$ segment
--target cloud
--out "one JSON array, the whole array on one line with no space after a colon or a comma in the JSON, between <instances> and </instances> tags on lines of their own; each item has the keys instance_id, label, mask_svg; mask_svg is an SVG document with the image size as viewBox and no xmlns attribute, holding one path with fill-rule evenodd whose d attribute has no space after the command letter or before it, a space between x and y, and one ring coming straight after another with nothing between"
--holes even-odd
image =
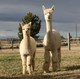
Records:
<instances>
[{"instance_id":1,"label":"cloud","mask_svg":"<svg viewBox=\"0 0 80 79\"><path fill-rule=\"evenodd\" d=\"M54 17L54 21L58 22L62 22L65 23L63 22L71 23L69 22L73 23L71 22L75 23L73 22L78 23L80 22L80 17L79 19L80 13L80 7L79 9L80 5L80 1L78 0L74 1L76 0L62 0L58 1L56 0L55 3L56 11L55 9L55 14L53 15Z\"/></svg>"},{"instance_id":2,"label":"cloud","mask_svg":"<svg viewBox=\"0 0 80 79\"><path fill-rule=\"evenodd\" d=\"M3 0L0 0L0 20L5 21L21 21L23 17L24 17L26 13L31 12L34 14L38 15L41 19L43 19L42 6L43 5L48 6L46 7L51 7L53 4L53 0L47 1L49 0L44 1L46 0L5 0L7 1Z\"/></svg>"},{"instance_id":3,"label":"cloud","mask_svg":"<svg viewBox=\"0 0 80 79\"><path fill-rule=\"evenodd\" d=\"M24 17L26 13L31 12L32 12L37 15L43 20L44 20L42 9L42 5L45 5L46 8L50 7L54 4L56 9L54 15L53 14L54 22L68 22L66 23L71 22L76 22L74 23L78 22L79 24L80 18L79 19L80 13L80 8L79 10L80 6L80 1L78 0L49 0L51 1L47 0L0 0L0 20L5 21L21 21L23 17Z\"/></svg>"},{"instance_id":4,"label":"cloud","mask_svg":"<svg viewBox=\"0 0 80 79\"><path fill-rule=\"evenodd\" d=\"M6 35L2 33L1 35L0 33L0 36L6 36Z\"/></svg>"},{"instance_id":5,"label":"cloud","mask_svg":"<svg viewBox=\"0 0 80 79\"><path fill-rule=\"evenodd\" d=\"M47 8L51 7L53 4L55 7L55 11L53 15L53 23L54 21L53 25L56 30L62 31L66 32L64 31L75 31L75 24L78 23L78 30L80 30L79 28L80 18L80 0L0 0L0 34L2 35L6 35L4 34L8 33L8 35L15 35L17 36L18 25L21 20L22 22L22 18L27 14L25 13L32 12L34 14L38 15L43 22L44 20L44 16L42 10L42 5L43 5ZM42 31L45 31L45 26L46 25L42 24L41 32L42 34ZM1 31L2 29L3 31L3 32Z\"/></svg>"},{"instance_id":6,"label":"cloud","mask_svg":"<svg viewBox=\"0 0 80 79\"><path fill-rule=\"evenodd\" d=\"M14 22L10 21L12 22L6 22L8 21L2 22L0 20L0 36L11 36L18 37L18 30L19 22Z\"/></svg>"}]
</instances>

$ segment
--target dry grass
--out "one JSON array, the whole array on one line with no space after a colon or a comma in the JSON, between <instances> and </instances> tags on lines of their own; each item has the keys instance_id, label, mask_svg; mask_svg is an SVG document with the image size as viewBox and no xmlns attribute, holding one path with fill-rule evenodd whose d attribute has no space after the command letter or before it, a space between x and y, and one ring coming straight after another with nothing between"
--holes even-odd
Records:
<instances>
[{"instance_id":1,"label":"dry grass","mask_svg":"<svg viewBox=\"0 0 80 79\"><path fill-rule=\"evenodd\" d=\"M35 62L36 60L36 67L35 71L32 76L29 76L26 72L26 76L23 76L22 73L22 68L21 61L20 57L19 52L17 49L11 50L12 49L6 50L0 50L0 79L27 79L25 78L30 79L80 79L80 48L78 47L72 47L71 51L67 51L69 50L65 47L62 47L62 51L61 56L62 56L61 61L62 59L61 64L61 70L57 72L52 72L51 68L51 67L50 65L50 70L51 72L46 74L43 74L42 66L43 64L44 58L43 60L43 55L44 51L43 48L37 48L36 58Z\"/></svg>"}]
</instances>

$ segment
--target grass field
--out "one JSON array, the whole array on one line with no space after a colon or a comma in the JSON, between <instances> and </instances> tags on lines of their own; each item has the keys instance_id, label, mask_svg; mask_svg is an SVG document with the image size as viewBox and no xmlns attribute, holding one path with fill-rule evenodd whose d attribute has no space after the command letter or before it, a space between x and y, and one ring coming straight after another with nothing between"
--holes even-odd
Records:
<instances>
[{"instance_id":1,"label":"grass field","mask_svg":"<svg viewBox=\"0 0 80 79\"><path fill-rule=\"evenodd\" d=\"M26 72L26 74L24 77L22 74L22 68L20 56L18 49L13 49L15 50L9 49L10 50L6 49L8 50L4 49L6 50L0 50L0 79L27 79L25 78L30 79L80 79L80 47L72 47L71 51L67 51L69 50L65 47L62 47L61 58L61 70L57 72L52 72L51 68L51 67L50 65L50 70L51 72L46 74L43 74L42 66L43 64L44 59L43 58L44 51L43 48L37 48L36 57L35 62L36 60L36 65L35 70L32 76L29 76Z\"/></svg>"}]
</instances>

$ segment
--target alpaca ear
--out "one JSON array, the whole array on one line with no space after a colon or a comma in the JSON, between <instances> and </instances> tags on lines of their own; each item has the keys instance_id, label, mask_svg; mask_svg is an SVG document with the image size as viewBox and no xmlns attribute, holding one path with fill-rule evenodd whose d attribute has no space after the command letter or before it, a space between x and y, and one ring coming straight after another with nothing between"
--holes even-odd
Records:
<instances>
[{"instance_id":1,"label":"alpaca ear","mask_svg":"<svg viewBox=\"0 0 80 79\"><path fill-rule=\"evenodd\" d=\"M22 22L18 25L23 26L24 26L24 22L23 24Z\"/></svg>"},{"instance_id":2,"label":"alpaca ear","mask_svg":"<svg viewBox=\"0 0 80 79\"><path fill-rule=\"evenodd\" d=\"M32 22L27 23L31 26Z\"/></svg>"},{"instance_id":3,"label":"alpaca ear","mask_svg":"<svg viewBox=\"0 0 80 79\"><path fill-rule=\"evenodd\" d=\"M19 23L19 26L22 27L22 23Z\"/></svg>"},{"instance_id":4,"label":"alpaca ear","mask_svg":"<svg viewBox=\"0 0 80 79\"><path fill-rule=\"evenodd\" d=\"M45 10L45 6L43 4L42 9Z\"/></svg>"},{"instance_id":5,"label":"alpaca ear","mask_svg":"<svg viewBox=\"0 0 80 79\"><path fill-rule=\"evenodd\" d=\"M55 10L55 6L54 5L50 8L53 10Z\"/></svg>"},{"instance_id":6,"label":"alpaca ear","mask_svg":"<svg viewBox=\"0 0 80 79\"><path fill-rule=\"evenodd\" d=\"M28 23L31 25L31 22Z\"/></svg>"},{"instance_id":7,"label":"alpaca ear","mask_svg":"<svg viewBox=\"0 0 80 79\"><path fill-rule=\"evenodd\" d=\"M20 23L21 26L24 26L22 25L24 24Z\"/></svg>"}]
</instances>

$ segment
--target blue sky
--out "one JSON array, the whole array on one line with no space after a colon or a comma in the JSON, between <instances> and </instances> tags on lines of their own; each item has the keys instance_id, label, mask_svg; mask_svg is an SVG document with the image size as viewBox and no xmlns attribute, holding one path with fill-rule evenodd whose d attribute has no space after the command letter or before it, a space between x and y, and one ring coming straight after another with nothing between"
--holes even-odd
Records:
<instances>
[{"instance_id":1,"label":"blue sky","mask_svg":"<svg viewBox=\"0 0 80 79\"><path fill-rule=\"evenodd\" d=\"M31 12L34 14L38 15L43 22L44 20L44 18L42 10L42 5L43 5L47 8L51 7L53 4L55 7L55 11L53 15L53 28L54 28L60 32L62 31L65 32L71 32L69 31L74 32L75 30L75 26L77 23L78 31L80 31L80 0L0 0L0 36L17 36L18 29L18 25L22 19L26 14L26 13ZM43 30L42 28L41 32ZM41 24L43 25L45 24ZM45 26L41 26L43 27Z\"/></svg>"}]
</instances>

